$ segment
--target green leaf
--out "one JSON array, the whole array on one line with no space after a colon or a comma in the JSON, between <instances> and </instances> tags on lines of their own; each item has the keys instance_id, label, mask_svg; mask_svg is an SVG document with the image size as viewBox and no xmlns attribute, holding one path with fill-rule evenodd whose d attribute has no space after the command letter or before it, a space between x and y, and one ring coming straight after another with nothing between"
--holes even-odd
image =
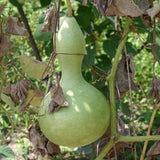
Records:
<instances>
[{"instance_id":1,"label":"green leaf","mask_svg":"<svg viewBox=\"0 0 160 160\"><path fill-rule=\"evenodd\" d=\"M96 49L95 45L91 46L90 46L86 48L87 52L88 53L84 56L83 65L84 68L88 68L88 66L92 66L95 62Z\"/></svg>"},{"instance_id":2,"label":"green leaf","mask_svg":"<svg viewBox=\"0 0 160 160\"><path fill-rule=\"evenodd\" d=\"M4 158L8 158L13 159L15 157L14 153L9 147L5 145L1 145L0 148L0 156Z\"/></svg>"},{"instance_id":3,"label":"green leaf","mask_svg":"<svg viewBox=\"0 0 160 160\"><path fill-rule=\"evenodd\" d=\"M94 18L94 14L92 13L92 9L90 7L86 6L79 6L78 11L77 9L77 14L78 14L76 18L77 20L77 21L82 28L86 28L91 24L91 20L95 19Z\"/></svg>"},{"instance_id":4,"label":"green leaf","mask_svg":"<svg viewBox=\"0 0 160 160\"><path fill-rule=\"evenodd\" d=\"M156 34L156 41L157 47L156 52L159 59L160 59L160 29L157 29Z\"/></svg>"},{"instance_id":5,"label":"green leaf","mask_svg":"<svg viewBox=\"0 0 160 160\"><path fill-rule=\"evenodd\" d=\"M52 0L40 0L41 6L44 7L50 4Z\"/></svg>"},{"instance_id":6,"label":"green leaf","mask_svg":"<svg viewBox=\"0 0 160 160\"><path fill-rule=\"evenodd\" d=\"M41 79L42 76L42 74L44 79L47 76L48 72L45 72L44 76L43 74L44 72L47 66L47 64L43 62L41 62L30 57L26 55L21 55L20 57L20 61L22 68L23 72L28 74L30 76L37 79ZM50 68L50 66L48 69L49 72Z\"/></svg>"},{"instance_id":7,"label":"green leaf","mask_svg":"<svg viewBox=\"0 0 160 160\"><path fill-rule=\"evenodd\" d=\"M44 42L45 52L48 57L52 54L53 50L53 39L51 39L51 40L45 43Z\"/></svg>"},{"instance_id":8,"label":"green leaf","mask_svg":"<svg viewBox=\"0 0 160 160\"><path fill-rule=\"evenodd\" d=\"M1 97L2 101L3 101L8 105L11 107L15 106L14 102L12 101L11 97L5 94L1 93Z\"/></svg>"},{"instance_id":9,"label":"green leaf","mask_svg":"<svg viewBox=\"0 0 160 160\"><path fill-rule=\"evenodd\" d=\"M104 41L103 46L104 51L109 55L111 59L114 57L117 49L120 38L121 37L119 37L115 35L112 36L107 40Z\"/></svg>"},{"instance_id":10,"label":"green leaf","mask_svg":"<svg viewBox=\"0 0 160 160\"><path fill-rule=\"evenodd\" d=\"M53 34L52 32L42 32L41 34L40 30L42 29L43 25L44 24L37 24L36 30L34 34L34 38L39 41L49 41L51 38L52 40Z\"/></svg>"},{"instance_id":11,"label":"green leaf","mask_svg":"<svg viewBox=\"0 0 160 160\"><path fill-rule=\"evenodd\" d=\"M9 2L13 5L17 7L22 7L23 3L20 2L22 1L16 0L9 0Z\"/></svg>"},{"instance_id":12,"label":"green leaf","mask_svg":"<svg viewBox=\"0 0 160 160\"><path fill-rule=\"evenodd\" d=\"M131 54L136 55L137 53L137 49L131 44L133 43L127 42L126 41L126 46L128 54L129 53L133 53Z\"/></svg>"}]
</instances>

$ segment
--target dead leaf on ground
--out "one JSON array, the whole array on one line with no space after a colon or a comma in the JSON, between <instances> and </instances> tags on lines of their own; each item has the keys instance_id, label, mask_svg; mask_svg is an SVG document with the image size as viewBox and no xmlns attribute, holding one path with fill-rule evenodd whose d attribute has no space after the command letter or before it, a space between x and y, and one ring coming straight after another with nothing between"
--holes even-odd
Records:
<instances>
[{"instance_id":1,"label":"dead leaf on ground","mask_svg":"<svg viewBox=\"0 0 160 160\"><path fill-rule=\"evenodd\" d=\"M7 53L9 51L13 44L11 41L10 43L10 39L11 35L7 35L2 33L0 35L0 57L1 57Z\"/></svg>"},{"instance_id":2,"label":"dead leaf on ground","mask_svg":"<svg viewBox=\"0 0 160 160\"><path fill-rule=\"evenodd\" d=\"M149 98L154 97L156 98L156 103L157 105L160 101L160 80L158 78L154 77L152 81L151 86L149 93Z\"/></svg>"},{"instance_id":3,"label":"dead leaf on ground","mask_svg":"<svg viewBox=\"0 0 160 160\"><path fill-rule=\"evenodd\" d=\"M57 7L56 6L52 6L52 7L44 11L45 17L45 21L44 19L45 23L43 27L40 31L41 32L55 32L56 26L56 22L58 11L57 12Z\"/></svg>"},{"instance_id":4,"label":"dead leaf on ground","mask_svg":"<svg viewBox=\"0 0 160 160\"><path fill-rule=\"evenodd\" d=\"M49 141L42 133L39 126L34 124L33 126L29 128L29 138L31 142L32 142L34 146L38 153L39 152L43 157L47 154L52 158L54 158L56 155L61 153L60 148L59 146Z\"/></svg>"},{"instance_id":5,"label":"dead leaf on ground","mask_svg":"<svg viewBox=\"0 0 160 160\"><path fill-rule=\"evenodd\" d=\"M24 36L29 36L29 33L28 32L19 21L17 17L9 17L8 20L8 24L2 28L6 31L6 32L13 35Z\"/></svg>"},{"instance_id":6,"label":"dead leaf on ground","mask_svg":"<svg viewBox=\"0 0 160 160\"><path fill-rule=\"evenodd\" d=\"M137 5L135 4L133 0L105 0L107 1L101 0L92 0L92 1L96 6L102 15L111 16L123 16L138 17L142 15L143 13Z\"/></svg>"},{"instance_id":7,"label":"dead leaf on ground","mask_svg":"<svg viewBox=\"0 0 160 160\"><path fill-rule=\"evenodd\" d=\"M4 9L2 5L0 5L0 15Z\"/></svg>"},{"instance_id":8,"label":"dead leaf on ground","mask_svg":"<svg viewBox=\"0 0 160 160\"><path fill-rule=\"evenodd\" d=\"M30 76L37 79L41 79L43 75L43 79L45 78L50 70L50 68L46 63L42 62L41 62L30 57L24 54L20 56L20 61L22 68L23 72L28 74ZM47 67L47 71L46 69ZM45 74L44 72L45 70Z\"/></svg>"},{"instance_id":9,"label":"dead leaf on ground","mask_svg":"<svg viewBox=\"0 0 160 160\"><path fill-rule=\"evenodd\" d=\"M68 106L68 102L65 100L64 96L63 91L60 85L60 78L57 73L56 75L55 73L55 80L53 85L51 89L50 89L52 100L49 105L48 113L50 114L51 113L57 111L61 108L63 107L67 107Z\"/></svg>"},{"instance_id":10,"label":"dead leaf on ground","mask_svg":"<svg viewBox=\"0 0 160 160\"><path fill-rule=\"evenodd\" d=\"M115 97L116 99L120 99L122 97L128 92L130 87L129 88L129 82L130 84L131 86L131 90L137 90L137 88L135 84L133 79L135 74L135 68L133 59L133 55L132 54L128 54L127 56L124 54L123 53L122 59L119 61L115 77ZM128 62L128 66L127 68L127 64ZM130 82L129 81L129 77L130 78ZM128 71L129 72L129 76L128 73ZM129 71L128 70L129 68Z\"/></svg>"},{"instance_id":11,"label":"dead leaf on ground","mask_svg":"<svg viewBox=\"0 0 160 160\"><path fill-rule=\"evenodd\" d=\"M150 159L150 158L153 159L157 157L159 154L160 156L160 141L156 141L153 145L149 150L147 153L147 158Z\"/></svg>"}]
</instances>

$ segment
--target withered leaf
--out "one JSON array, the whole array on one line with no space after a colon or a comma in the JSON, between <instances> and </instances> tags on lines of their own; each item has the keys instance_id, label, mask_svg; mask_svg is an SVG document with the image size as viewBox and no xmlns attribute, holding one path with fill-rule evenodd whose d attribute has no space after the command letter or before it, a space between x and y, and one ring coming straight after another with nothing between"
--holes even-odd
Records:
<instances>
[{"instance_id":1,"label":"withered leaf","mask_svg":"<svg viewBox=\"0 0 160 160\"><path fill-rule=\"evenodd\" d=\"M68 102L66 101L65 100L64 96L63 91L60 85L60 79L57 73L55 76L55 79L54 84L50 90L51 94L52 100L49 105L48 113L55 112L53 111L57 111L62 107L66 107L68 106Z\"/></svg>"},{"instance_id":2,"label":"withered leaf","mask_svg":"<svg viewBox=\"0 0 160 160\"><path fill-rule=\"evenodd\" d=\"M46 146L48 154L53 157L56 155L61 153L60 148L59 146L49 141L48 141Z\"/></svg>"},{"instance_id":3,"label":"withered leaf","mask_svg":"<svg viewBox=\"0 0 160 160\"><path fill-rule=\"evenodd\" d=\"M33 125L33 126L29 128L29 138L30 140L33 144L36 150L41 153L42 156L45 156L47 152L46 147L45 149L45 144L43 140L43 138L40 133L41 133L41 132L38 126L37 125Z\"/></svg>"},{"instance_id":4,"label":"withered leaf","mask_svg":"<svg viewBox=\"0 0 160 160\"><path fill-rule=\"evenodd\" d=\"M7 35L2 33L0 35L0 57L1 57L7 53L10 49L12 46L12 42L10 42L10 39L11 35Z\"/></svg>"},{"instance_id":5,"label":"withered leaf","mask_svg":"<svg viewBox=\"0 0 160 160\"><path fill-rule=\"evenodd\" d=\"M29 105L30 104L28 104L26 99L23 99L19 105L18 109L19 111L19 112L23 113Z\"/></svg>"},{"instance_id":6,"label":"withered leaf","mask_svg":"<svg viewBox=\"0 0 160 160\"><path fill-rule=\"evenodd\" d=\"M58 12L56 6L52 6L52 7L45 11L44 12L45 16L45 20L43 21L45 21L45 25L43 27L40 31L41 32L54 32L56 28L56 21Z\"/></svg>"},{"instance_id":7,"label":"withered leaf","mask_svg":"<svg viewBox=\"0 0 160 160\"><path fill-rule=\"evenodd\" d=\"M3 29L8 33L13 35L24 36L29 36L29 33L28 32L19 21L17 17L9 17L8 20L8 24L6 26L5 25Z\"/></svg>"},{"instance_id":8,"label":"withered leaf","mask_svg":"<svg viewBox=\"0 0 160 160\"><path fill-rule=\"evenodd\" d=\"M140 9L145 13L147 9L151 8L153 5L153 0L137 0L137 3Z\"/></svg>"},{"instance_id":9,"label":"withered leaf","mask_svg":"<svg viewBox=\"0 0 160 160\"><path fill-rule=\"evenodd\" d=\"M153 145L149 150L147 153L147 158L156 158L159 154L160 156L160 141L156 141Z\"/></svg>"},{"instance_id":10,"label":"withered leaf","mask_svg":"<svg viewBox=\"0 0 160 160\"><path fill-rule=\"evenodd\" d=\"M51 142L45 137L41 131L39 126L36 124L32 125L29 129L29 138L30 140L33 144L36 150L43 156L45 156L47 154L50 156L48 157L54 158L56 155L61 153L60 147L52 142Z\"/></svg>"},{"instance_id":11,"label":"withered leaf","mask_svg":"<svg viewBox=\"0 0 160 160\"><path fill-rule=\"evenodd\" d=\"M2 5L0 5L0 15L2 13L3 9L4 9Z\"/></svg>"},{"instance_id":12,"label":"withered leaf","mask_svg":"<svg viewBox=\"0 0 160 160\"><path fill-rule=\"evenodd\" d=\"M149 98L154 97L156 98L156 103L158 104L160 101L160 80L155 77L154 77L152 81L151 86L149 93Z\"/></svg>"},{"instance_id":13,"label":"withered leaf","mask_svg":"<svg viewBox=\"0 0 160 160\"><path fill-rule=\"evenodd\" d=\"M7 85L6 87L2 89L2 93L7 94L9 95L11 92L11 84Z\"/></svg>"},{"instance_id":14,"label":"withered leaf","mask_svg":"<svg viewBox=\"0 0 160 160\"><path fill-rule=\"evenodd\" d=\"M147 10L146 9L147 14L151 17L155 17L156 15L160 13L160 4L156 5L156 6L151 8Z\"/></svg>"},{"instance_id":15,"label":"withered leaf","mask_svg":"<svg viewBox=\"0 0 160 160\"><path fill-rule=\"evenodd\" d=\"M123 53L122 59L119 61L115 77L115 98L118 99L119 99L125 95L129 90L129 82L131 86L131 90L137 90L137 88L135 84L133 79L135 74L135 68L133 59L133 55L132 54L128 54L127 56L124 54ZM128 75L128 71L129 73L129 78ZM127 68L127 64L128 62L128 66ZM128 70L129 68L129 72ZM129 80L130 78L130 82Z\"/></svg>"},{"instance_id":16,"label":"withered leaf","mask_svg":"<svg viewBox=\"0 0 160 160\"><path fill-rule=\"evenodd\" d=\"M91 0L93 4L95 4L99 12L103 15L105 15L106 11L110 6L113 0Z\"/></svg>"},{"instance_id":17,"label":"withered leaf","mask_svg":"<svg viewBox=\"0 0 160 160\"><path fill-rule=\"evenodd\" d=\"M140 9L134 2L133 0L111 0L113 1L109 0L106 1L102 0L94 0L93 2L97 7L101 14L102 13L103 15L110 16L123 16L138 17L142 15L143 13Z\"/></svg>"},{"instance_id":18,"label":"withered leaf","mask_svg":"<svg viewBox=\"0 0 160 160\"><path fill-rule=\"evenodd\" d=\"M30 82L26 80L21 80L17 81L15 84L11 84L11 90L10 95L15 104L21 99L22 101L25 100L28 94L28 91L30 87Z\"/></svg>"},{"instance_id":19,"label":"withered leaf","mask_svg":"<svg viewBox=\"0 0 160 160\"><path fill-rule=\"evenodd\" d=\"M152 23L151 18L147 13L147 10L152 7L153 7L153 0L137 0L138 5L139 7L144 13L141 17L144 24L148 27L152 27Z\"/></svg>"}]
</instances>

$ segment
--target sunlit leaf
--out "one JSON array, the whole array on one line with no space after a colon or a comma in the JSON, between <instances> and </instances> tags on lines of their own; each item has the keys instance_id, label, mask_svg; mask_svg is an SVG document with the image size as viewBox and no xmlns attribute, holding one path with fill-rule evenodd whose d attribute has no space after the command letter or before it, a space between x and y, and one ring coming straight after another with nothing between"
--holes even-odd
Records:
<instances>
[{"instance_id":1,"label":"sunlit leaf","mask_svg":"<svg viewBox=\"0 0 160 160\"><path fill-rule=\"evenodd\" d=\"M24 72L28 74L30 76L37 79L41 79L42 76L42 74L44 79L47 75L50 68L49 66L48 70L44 73L44 76L43 73L45 70L47 66L48 65L43 62L41 62L30 57L26 55L21 55L20 57L20 61L23 71Z\"/></svg>"},{"instance_id":2,"label":"sunlit leaf","mask_svg":"<svg viewBox=\"0 0 160 160\"><path fill-rule=\"evenodd\" d=\"M2 101L3 101L8 105L11 107L15 106L14 102L13 101L10 96L7 95L2 93L1 96Z\"/></svg>"},{"instance_id":3,"label":"sunlit leaf","mask_svg":"<svg viewBox=\"0 0 160 160\"><path fill-rule=\"evenodd\" d=\"M44 93L39 90L31 90L33 89L29 90L27 99L27 103L29 103L33 106L35 107L39 107L39 105L40 105L42 100L44 96Z\"/></svg>"}]
</instances>

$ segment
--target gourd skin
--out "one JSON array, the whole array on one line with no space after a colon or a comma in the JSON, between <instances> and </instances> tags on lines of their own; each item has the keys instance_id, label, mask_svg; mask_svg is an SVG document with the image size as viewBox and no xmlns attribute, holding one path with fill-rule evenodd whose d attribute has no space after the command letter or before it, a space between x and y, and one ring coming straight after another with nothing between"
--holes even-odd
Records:
<instances>
[{"instance_id":1,"label":"gourd skin","mask_svg":"<svg viewBox=\"0 0 160 160\"><path fill-rule=\"evenodd\" d=\"M51 100L51 95L52 94L48 93L42 102L40 106L39 116L39 121L40 127L45 136L51 141L56 144L71 147L76 147L86 145L93 142L103 135L107 129L110 121L110 111L109 106L105 98L102 93L95 88L84 80L81 73L81 64L83 59L83 55L74 55L78 53L83 54L85 53L85 42L81 31L77 23L73 17L67 17L64 21L58 33L56 46L57 48L57 53L72 53L73 55L67 55L59 54L58 56L60 63L62 72L61 85L62 89L63 87L64 96L69 105L70 106L62 108L58 111L50 114L48 114L48 107ZM73 38L66 38L70 36Z\"/></svg>"}]
</instances>

